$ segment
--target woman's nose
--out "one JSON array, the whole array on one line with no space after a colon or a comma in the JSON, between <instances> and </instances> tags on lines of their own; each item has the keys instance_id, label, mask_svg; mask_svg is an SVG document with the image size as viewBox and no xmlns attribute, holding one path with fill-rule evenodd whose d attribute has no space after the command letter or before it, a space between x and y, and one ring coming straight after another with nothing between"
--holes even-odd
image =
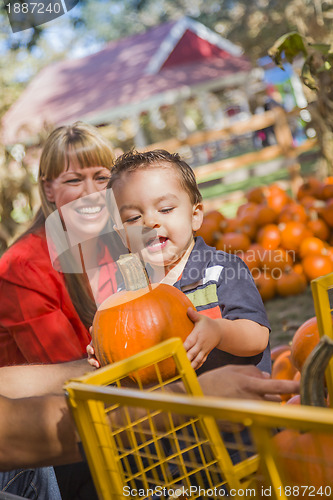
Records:
<instances>
[{"instance_id":1,"label":"woman's nose","mask_svg":"<svg viewBox=\"0 0 333 500\"><path fill-rule=\"evenodd\" d=\"M96 186L94 181L91 179L85 179L84 182L84 193L88 195L88 194L92 194L97 192L99 191Z\"/></svg>"}]
</instances>

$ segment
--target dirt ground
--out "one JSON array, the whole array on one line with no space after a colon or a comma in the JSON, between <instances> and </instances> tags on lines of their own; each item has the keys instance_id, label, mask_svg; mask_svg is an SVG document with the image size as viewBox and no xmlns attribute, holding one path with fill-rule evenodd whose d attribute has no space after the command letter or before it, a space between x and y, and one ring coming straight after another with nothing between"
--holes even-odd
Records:
<instances>
[{"instance_id":1,"label":"dirt ground","mask_svg":"<svg viewBox=\"0 0 333 500\"><path fill-rule=\"evenodd\" d=\"M269 301L265 302L265 308L272 328L270 339L271 347L282 344L289 343L298 327L308 319L315 316L314 306L310 287L309 285L303 294L282 298L284 297L277 297Z\"/></svg>"}]
</instances>

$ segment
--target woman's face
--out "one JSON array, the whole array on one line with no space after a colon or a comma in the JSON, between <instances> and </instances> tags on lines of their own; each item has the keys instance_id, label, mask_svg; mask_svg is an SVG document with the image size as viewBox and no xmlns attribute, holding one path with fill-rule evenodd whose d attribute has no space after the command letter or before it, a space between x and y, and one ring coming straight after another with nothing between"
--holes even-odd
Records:
<instances>
[{"instance_id":1,"label":"woman's face","mask_svg":"<svg viewBox=\"0 0 333 500\"><path fill-rule=\"evenodd\" d=\"M69 168L61 173L57 178L51 181L44 181L44 190L48 201L54 203L68 232L77 235L81 235L82 239L99 234L105 226L109 216L105 204L105 190L111 172L106 168L101 166L96 166L81 168L78 164L70 163Z\"/></svg>"}]
</instances>

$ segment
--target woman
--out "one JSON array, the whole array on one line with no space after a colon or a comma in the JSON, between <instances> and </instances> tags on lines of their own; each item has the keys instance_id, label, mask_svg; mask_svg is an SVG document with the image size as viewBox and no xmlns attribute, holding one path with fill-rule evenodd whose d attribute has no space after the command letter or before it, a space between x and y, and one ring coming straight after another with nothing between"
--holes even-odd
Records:
<instances>
[{"instance_id":1,"label":"woman","mask_svg":"<svg viewBox=\"0 0 333 500\"><path fill-rule=\"evenodd\" d=\"M45 142L40 160L38 180L41 205L31 226L5 253L0 260L0 366L30 363L54 363L86 357L86 348L91 340L89 330L96 310L97 292L91 291L99 289L103 296L100 300L116 291L115 265L110 254L118 245L117 236L108 230L109 218L104 203L103 191L106 187L114 157L110 146L94 127L78 122L71 126L60 127L53 131ZM96 496L86 464L76 464L57 469L57 476L63 500L94 500ZM58 253L58 259L51 260L49 251L55 242L46 237L45 225L49 228L48 235L73 243L73 249L80 249L81 267L78 273L61 273L67 271L68 255ZM77 265L74 252L70 253L70 264ZM107 236L110 250L103 245ZM96 236L104 232L103 238Z\"/></svg>"},{"instance_id":2,"label":"woman","mask_svg":"<svg viewBox=\"0 0 333 500\"><path fill-rule=\"evenodd\" d=\"M101 238L96 242L96 234L104 231L111 240L109 247L114 249L118 243L106 229L109 220L102 193L106 187L113 159L113 152L107 141L91 126L78 122L71 126L60 127L53 131L46 141L41 155L38 179L41 205L31 226L5 253L0 260L0 366L29 363L54 363L86 357L86 347L90 341L89 329L96 309L96 295L90 290L100 288L104 297L116 291L115 271L108 251L101 248ZM76 236L84 242L73 247L83 249L84 262L97 261L109 264L103 267L105 271L101 277L100 268L93 265L83 266L83 272L75 274L58 272L63 268L52 265L45 232L45 221L52 214L59 214L61 222L55 232L62 233L69 239ZM74 225L80 228L80 235L74 235Z\"/></svg>"}]
</instances>

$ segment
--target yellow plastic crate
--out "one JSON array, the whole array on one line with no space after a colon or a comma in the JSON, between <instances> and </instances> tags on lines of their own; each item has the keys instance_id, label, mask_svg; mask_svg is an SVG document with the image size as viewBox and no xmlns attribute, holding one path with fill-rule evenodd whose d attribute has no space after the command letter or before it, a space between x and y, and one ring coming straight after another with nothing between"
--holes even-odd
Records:
<instances>
[{"instance_id":1,"label":"yellow plastic crate","mask_svg":"<svg viewBox=\"0 0 333 500\"><path fill-rule=\"evenodd\" d=\"M102 500L123 498L123 488L127 485L134 490L139 482L147 491L157 487L176 488L176 484L186 484L190 486L193 479L201 488L205 485L238 488L250 482L258 464L258 457L254 456L250 445L245 446L244 437L239 430L239 424L234 425L234 432L225 433L231 443L224 443L219 430L213 418L208 415L201 417L194 415L189 419L175 419L171 412L170 399L168 399L169 411L164 408L131 412L127 407L120 407L112 397L113 392L129 395L134 393L136 397L165 395L173 400L175 393L170 394L168 383L178 382L179 388L184 394L202 398L203 394L195 372L192 368L180 339L171 339L132 357L98 370L66 385L66 390L70 404L99 496ZM139 380L140 391L128 388L128 375L135 372L139 378L139 370L146 366L155 366L158 381L155 386L143 390ZM177 375L171 380L163 381L159 369L159 362L171 357L175 360ZM232 454L238 453L237 464L233 464L227 446ZM113 415L118 415L115 421Z\"/></svg>"},{"instance_id":2,"label":"yellow plastic crate","mask_svg":"<svg viewBox=\"0 0 333 500\"><path fill-rule=\"evenodd\" d=\"M203 397L200 386L180 340L173 339L126 360L109 366L67 384L66 391L98 493L100 500L131 498L178 498L189 499L210 498L221 499L229 493L231 498L272 498L285 500L289 498L331 498L333 494L333 451L327 456L320 433L325 433L324 444L333 440L333 415L331 409L292 406L261 402ZM176 377L184 394L171 393L161 378L156 386L143 390L126 387L128 374L145 366L154 365L158 374L158 362L172 355L176 363L178 373ZM314 433L313 454L309 448L307 454L296 445L284 452L274 447L274 436L281 428ZM310 493L318 493L319 486L307 483L319 477L321 468L325 474L324 495L314 496ZM290 472L295 465L296 460L302 476L302 484L293 484Z\"/></svg>"},{"instance_id":3,"label":"yellow plastic crate","mask_svg":"<svg viewBox=\"0 0 333 500\"><path fill-rule=\"evenodd\" d=\"M318 329L320 337L326 336L333 340L333 324L332 320L333 304L333 273L328 274L311 281L311 288L313 297L316 316L317 317ZM330 398L330 405L333 406L333 358L332 358L325 373L328 391Z\"/></svg>"}]
</instances>

